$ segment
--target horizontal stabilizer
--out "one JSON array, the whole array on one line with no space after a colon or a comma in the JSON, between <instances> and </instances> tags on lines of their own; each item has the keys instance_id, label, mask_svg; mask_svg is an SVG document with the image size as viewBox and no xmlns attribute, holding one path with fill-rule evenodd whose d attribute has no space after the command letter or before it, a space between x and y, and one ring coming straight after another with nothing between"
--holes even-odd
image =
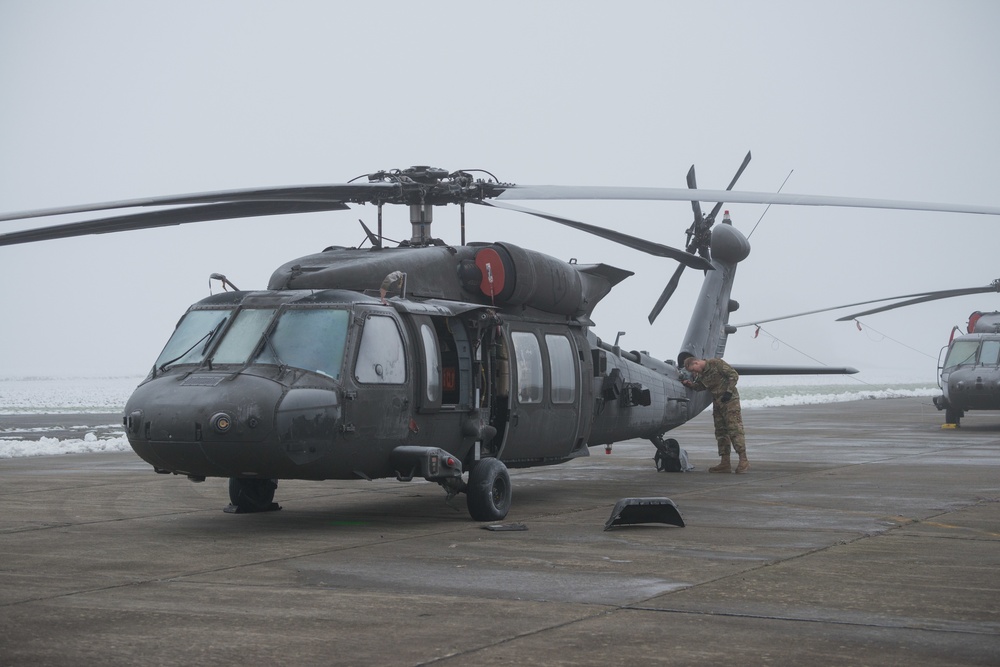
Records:
<instances>
[{"instance_id":1,"label":"horizontal stabilizer","mask_svg":"<svg viewBox=\"0 0 1000 667\"><path fill-rule=\"evenodd\" d=\"M813 366L784 366L762 365L746 365L730 364L740 376L763 375L825 375L852 374L859 373L858 369L851 367Z\"/></svg>"},{"instance_id":2,"label":"horizontal stabilizer","mask_svg":"<svg viewBox=\"0 0 1000 667\"><path fill-rule=\"evenodd\" d=\"M604 529L608 531L612 526L645 523L662 523L684 527L684 522L674 502L667 497L655 497L653 498L627 498L619 500L606 524Z\"/></svg>"}]
</instances>

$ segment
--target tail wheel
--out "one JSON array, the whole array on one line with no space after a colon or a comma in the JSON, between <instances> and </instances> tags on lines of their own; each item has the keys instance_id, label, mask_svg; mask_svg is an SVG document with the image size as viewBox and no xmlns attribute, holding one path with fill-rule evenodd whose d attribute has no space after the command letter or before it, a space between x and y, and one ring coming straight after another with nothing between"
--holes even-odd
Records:
<instances>
[{"instance_id":1,"label":"tail wheel","mask_svg":"<svg viewBox=\"0 0 1000 667\"><path fill-rule=\"evenodd\" d=\"M505 518L510 508L512 497L512 488L509 473L505 465L496 458L485 458L475 464L469 474L469 482L466 490L468 510L474 521L497 521Z\"/></svg>"}]
</instances>

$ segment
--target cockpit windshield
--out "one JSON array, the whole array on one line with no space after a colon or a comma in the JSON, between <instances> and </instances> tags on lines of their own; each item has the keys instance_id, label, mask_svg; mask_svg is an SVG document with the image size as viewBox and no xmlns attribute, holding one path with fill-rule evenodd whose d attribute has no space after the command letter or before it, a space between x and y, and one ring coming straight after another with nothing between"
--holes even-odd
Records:
<instances>
[{"instance_id":1,"label":"cockpit windshield","mask_svg":"<svg viewBox=\"0 0 1000 667\"><path fill-rule=\"evenodd\" d=\"M260 342L261 336L273 317L275 311L272 307L265 309L244 309L240 311L226 333L212 357L213 364L245 364Z\"/></svg>"},{"instance_id":2,"label":"cockpit windshield","mask_svg":"<svg viewBox=\"0 0 1000 667\"><path fill-rule=\"evenodd\" d=\"M340 377L344 357L349 319L349 311L342 309L291 309L282 312L274 328L264 335L265 341L253 363L272 364L290 366L320 373L336 379Z\"/></svg>"},{"instance_id":3,"label":"cockpit windshield","mask_svg":"<svg viewBox=\"0 0 1000 667\"><path fill-rule=\"evenodd\" d=\"M976 361L976 356L979 346L979 341L975 340L957 340L952 345L947 354L944 365L944 369L949 369L963 365L973 365Z\"/></svg>"},{"instance_id":4,"label":"cockpit windshield","mask_svg":"<svg viewBox=\"0 0 1000 667\"><path fill-rule=\"evenodd\" d=\"M160 369L177 364L199 364L204 358L211 344L232 312L229 308L216 310L193 310L186 313L156 361L156 367Z\"/></svg>"},{"instance_id":5,"label":"cockpit windshield","mask_svg":"<svg viewBox=\"0 0 1000 667\"><path fill-rule=\"evenodd\" d=\"M192 310L185 315L155 363L159 370L178 364L202 364L224 327L226 332L209 358L213 365L244 365L248 363L271 364L299 368L336 378L340 377L344 356L350 317L348 310L327 308L292 308L279 311L274 308L242 308L226 329L233 312L229 309ZM271 325L277 311L279 319Z\"/></svg>"}]
</instances>

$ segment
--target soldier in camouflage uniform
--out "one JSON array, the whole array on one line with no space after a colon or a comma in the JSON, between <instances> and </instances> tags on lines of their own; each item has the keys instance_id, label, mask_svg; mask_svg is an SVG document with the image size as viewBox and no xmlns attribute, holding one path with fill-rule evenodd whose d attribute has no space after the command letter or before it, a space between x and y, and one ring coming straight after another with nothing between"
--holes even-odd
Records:
<instances>
[{"instance_id":1,"label":"soldier in camouflage uniform","mask_svg":"<svg viewBox=\"0 0 1000 667\"><path fill-rule=\"evenodd\" d=\"M745 473L750 466L746 453L745 438L739 395L736 385L740 376L731 366L720 358L705 360L692 357L685 360L685 369L695 374L694 381L684 380L684 385L699 390L709 390L713 397L713 416L719 454L721 458L720 464L709 468L709 472L732 472L730 460L730 446L737 451L739 460L735 473Z\"/></svg>"}]
</instances>

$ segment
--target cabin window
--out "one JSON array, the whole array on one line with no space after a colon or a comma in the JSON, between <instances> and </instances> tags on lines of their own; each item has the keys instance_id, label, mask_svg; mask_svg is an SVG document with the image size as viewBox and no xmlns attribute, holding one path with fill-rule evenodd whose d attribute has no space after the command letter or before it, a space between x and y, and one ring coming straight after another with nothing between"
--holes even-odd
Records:
<instances>
[{"instance_id":1,"label":"cabin window","mask_svg":"<svg viewBox=\"0 0 1000 667\"><path fill-rule=\"evenodd\" d=\"M543 395L543 369L539 343L534 334L526 332L512 332L511 337L513 343L517 374L518 400L522 404L540 403Z\"/></svg>"},{"instance_id":2,"label":"cabin window","mask_svg":"<svg viewBox=\"0 0 1000 667\"><path fill-rule=\"evenodd\" d=\"M346 343L349 318L348 311L341 309L291 309L282 311L275 326L271 332L264 335L264 342L256 359L256 363L283 365L320 373L336 379L340 377Z\"/></svg>"},{"instance_id":3,"label":"cabin window","mask_svg":"<svg viewBox=\"0 0 1000 667\"><path fill-rule=\"evenodd\" d=\"M420 329L424 352L424 359L426 371L426 398L431 402L437 402L441 400L441 364L436 335L434 330L429 324L422 324Z\"/></svg>"},{"instance_id":4,"label":"cabin window","mask_svg":"<svg viewBox=\"0 0 1000 667\"><path fill-rule=\"evenodd\" d=\"M357 382L381 384L400 384L406 382L406 360L404 344L397 323L391 317L370 315L366 319L362 335L355 370Z\"/></svg>"},{"instance_id":5,"label":"cabin window","mask_svg":"<svg viewBox=\"0 0 1000 667\"><path fill-rule=\"evenodd\" d=\"M972 340L960 340L954 342L946 357L944 365L944 369L948 369L963 365L969 365L974 364L979 345L978 341Z\"/></svg>"},{"instance_id":6,"label":"cabin window","mask_svg":"<svg viewBox=\"0 0 1000 667\"><path fill-rule=\"evenodd\" d=\"M575 402L576 384L576 375L572 347L570 341L567 337L559 335L545 335L545 341L549 358L550 380L550 397L553 404L568 404Z\"/></svg>"},{"instance_id":7,"label":"cabin window","mask_svg":"<svg viewBox=\"0 0 1000 667\"><path fill-rule=\"evenodd\" d=\"M991 365L995 366L1000 364L1000 340L983 340L980 356L980 364L985 365Z\"/></svg>"},{"instance_id":8,"label":"cabin window","mask_svg":"<svg viewBox=\"0 0 1000 667\"><path fill-rule=\"evenodd\" d=\"M275 309L244 309L238 313L216 350L212 358L213 362L219 364L245 364L260 342L262 334L274 315Z\"/></svg>"},{"instance_id":9,"label":"cabin window","mask_svg":"<svg viewBox=\"0 0 1000 667\"><path fill-rule=\"evenodd\" d=\"M177 326L174 332L154 364L159 368L176 364L201 364L209 348L232 312L229 308L222 310L192 310L187 312Z\"/></svg>"}]
</instances>

